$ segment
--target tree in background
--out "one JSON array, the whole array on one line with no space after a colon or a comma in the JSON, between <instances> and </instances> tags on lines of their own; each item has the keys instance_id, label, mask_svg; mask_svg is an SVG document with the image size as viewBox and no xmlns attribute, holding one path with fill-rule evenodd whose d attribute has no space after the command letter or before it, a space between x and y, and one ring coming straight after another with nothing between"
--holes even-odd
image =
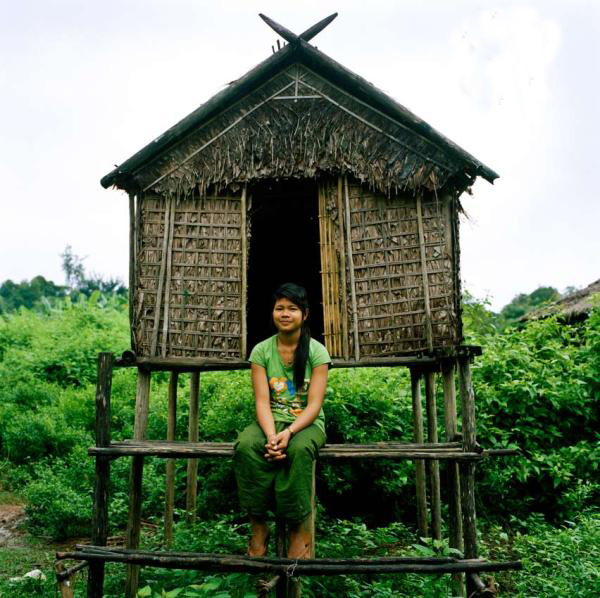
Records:
<instances>
[{"instance_id":1,"label":"tree in background","mask_svg":"<svg viewBox=\"0 0 600 598\"><path fill-rule=\"evenodd\" d=\"M112 295L117 295L123 297L127 296L128 290L119 278L104 278L97 274L86 275L85 268L83 263L86 258L81 258L73 252L71 246L67 245L64 251L61 255L62 261L62 267L65 277L67 286L70 290L70 294L72 298L77 298L79 294L89 297L93 292L98 291L103 294Z\"/></svg>"},{"instance_id":2,"label":"tree in background","mask_svg":"<svg viewBox=\"0 0 600 598\"><path fill-rule=\"evenodd\" d=\"M516 322L524 315L546 303L559 299L562 295L553 287L539 287L530 294L522 293L514 297L511 302L506 305L500 312L500 316L505 320L508 325Z\"/></svg>"},{"instance_id":3,"label":"tree in background","mask_svg":"<svg viewBox=\"0 0 600 598\"><path fill-rule=\"evenodd\" d=\"M42 297L55 299L65 297L67 293L67 287L56 285L53 281L48 281L42 276L36 276L30 281L23 281L19 283L15 283L9 279L0 285L0 313L13 311L21 307L32 308L38 304Z\"/></svg>"},{"instance_id":4,"label":"tree in background","mask_svg":"<svg viewBox=\"0 0 600 598\"><path fill-rule=\"evenodd\" d=\"M0 313L7 313L23 307L30 309L36 308L42 304L51 304L57 300L69 297L73 300L78 300L80 296L89 297L95 292L108 296L116 296L121 299L127 298L128 288L117 278L106 278L94 273L87 275L83 263L85 259L80 257L74 253L70 245L67 245L64 251L60 256L62 260L62 269L65 275L66 284L62 286L47 280L41 275L35 277L30 281L23 281L16 283L9 279L0 284Z\"/></svg>"}]
</instances>

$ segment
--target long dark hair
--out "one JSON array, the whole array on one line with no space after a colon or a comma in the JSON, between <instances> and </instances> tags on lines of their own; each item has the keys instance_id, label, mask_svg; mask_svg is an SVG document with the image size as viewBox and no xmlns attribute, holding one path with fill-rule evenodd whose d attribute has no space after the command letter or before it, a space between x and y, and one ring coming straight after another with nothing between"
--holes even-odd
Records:
<instances>
[{"instance_id":1,"label":"long dark hair","mask_svg":"<svg viewBox=\"0 0 600 598\"><path fill-rule=\"evenodd\" d=\"M300 337L294 355L294 384L296 389L296 393L299 393L304 384L306 364L309 356L310 341L311 337L310 329L305 319L302 325ZM307 316L309 306L306 289L294 283L284 283L275 290L273 297L273 307L278 299L287 299L300 308L303 316Z\"/></svg>"}]
</instances>

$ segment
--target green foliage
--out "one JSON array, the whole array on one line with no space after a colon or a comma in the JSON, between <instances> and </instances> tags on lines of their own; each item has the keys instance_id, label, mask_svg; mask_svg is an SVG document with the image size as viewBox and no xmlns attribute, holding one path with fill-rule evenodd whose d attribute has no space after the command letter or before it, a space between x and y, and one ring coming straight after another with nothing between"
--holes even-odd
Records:
<instances>
[{"instance_id":1,"label":"green foliage","mask_svg":"<svg viewBox=\"0 0 600 598\"><path fill-rule=\"evenodd\" d=\"M537 551L536 537L545 537L555 553L582 533L582 544L597 536L597 520L576 518L578 513L599 502L600 486L597 481L600 380L600 309L595 309L584 323L566 325L552 318L503 331L499 319L483 304L470 297L464 304L465 335L485 348L483 356L474 360L473 371L478 421L478 439L484 447L519 446L523 456L485 460L478 470L478 514L505 525L507 541L500 539L487 551L502 557L520 545L524 555ZM0 317L0 450L4 460L0 465L3 488L20 492L27 499L28 526L37 534L52 538L87 534L90 523L94 468L86 452L93 439L96 361L99 350L119 353L129 345L126 306L99 294L74 302L69 298L43 311L23 310ZM448 550L444 544L417 544L407 528L390 520L414 522L414 475L412 462L380 462L319 463L316 491L322 506L319 516L319 554L325 556L441 552ZM329 442L408 441L412 436L410 385L405 369L365 369L332 370L325 405ZM202 520L191 528L182 523L181 511L176 516L177 544L181 549L243 553L248 529L238 524L236 488L228 460L200 460L198 504ZM232 441L253 416L253 400L247 372L216 372L201 375L201 440ZM333 579L315 578L305 583L306 596L448 596L448 578L408 576L370 577L347 576ZM253 590L247 576L201 576L188 572L160 572L148 568L144 582L154 593L186 587L179 595L227 595L238 598ZM112 433L115 440L131 437L135 396L135 370L116 370L113 380L112 407ZM160 523L163 511L165 460L147 459L144 471L144 515ZM123 458L112 462L110 516L113 532L124 527L127 515L129 462ZM165 437L168 374L153 375L149 437ZM179 439L187 436L189 377L180 375L176 426ZM186 463L179 460L176 471L176 507L184 509ZM543 523L534 528L527 515L533 509L555 523L576 522L560 533ZM518 576L507 575L504 582L513 595L545 595L533 586L529 594ZM123 588L115 582L109 581L107 595L120 596ZM514 533L519 521L530 527ZM568 582L555 581L562 592ZM438 421L443 423L440 395ZM148 544L158 548L158 536Z\"/></svg>"},{"instance_id":2,"label":"green foliage","mask_svg":"<svg viewBox=\"0 0 600 598\"><path fill-rule=\"evenodd\" d=\"M73 303L67 297L61 309L55 309L46 314L27 311L11 314L0 319L0 393L18 383L56 383L61 386L79 386L95 381L97 353L109 349L117 353L121 352L129 346L126 305L100 305L97 297Z\"/></svg>"},{"instance_id":3,"label":"green foliage","mask_svg":"<svg viewBox=\"0 0 600 598\"><path fill-rule=\"evenodd\" d=\"M501 311L499 315L509 323L515 322L524 315L546 303L560 299L560 293L554 287L540 287L529 294L522 293L516 296Z\"/></svg>"},{"instance_id":4,"label":"green foliage","mask_svg":"<svg viewBox=\"0 0 600 598\"><path fill-rule=\"evenodd\" d=\"M11 279L7 280L0 285L0 314L17 310L22 307L28 308L32 308L40 304L43 298L49 299L53 299L65 297L67 288L57 285L51 281L47 281L43 276L36 276L30 281L23 281L19 283L14 283Z\"/></svg>"},{"instance_id":5,"label":"green foliage","mask_svg":"<svg viewBox=\"0 0 600 598\"><path fill-rule=\"evenodd\" d=\"M570 506L563 500L565 493L572 493L579 480L595 479L600 451L597 442L599 416L596 407L600 392L596 359L600 345L597 332L597 314L582 325L565 325L552 318L532 322L522 329L508 329L503 334L490 336L485 339L483 356L472 366L478 416L478 436L482 445L490 447L513 446L521 449L522 457L490 460L483 465L479 493L487 509L500 514L516 513L523 514L530 508L556 519L567 518L583 506L578 501ZM591 500L597 492L597 488L588 494Z\"/></svg>"}]
</instances>

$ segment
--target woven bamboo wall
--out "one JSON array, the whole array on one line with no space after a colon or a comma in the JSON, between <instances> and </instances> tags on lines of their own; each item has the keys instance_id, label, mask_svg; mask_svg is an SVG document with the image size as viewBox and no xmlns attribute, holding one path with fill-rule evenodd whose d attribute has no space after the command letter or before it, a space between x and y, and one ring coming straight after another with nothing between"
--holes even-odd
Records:
<instances>
[{"instance_id":1,"label":"woven bamboo wall","mask_svg":"<svg viewBox=\"0 0 600 598\"><path fill-rule=\"evenodd\" d=\"M329 255L324 275L324 304L347 304L345 321L326 324L326 342L334 355L348 357L379 357L430 350L456 344L461 339L460 323L457 311L458 300L456 252L453 243L454 216L451 198L430 196L418 199L411 195L390 197L368 190L357 182L350 182L343 190L341 184L330 184L325 191L326 198L321 200L321 219L330 222L329 227L322 223L322 230L328 230L329 238L322 246L322 256ZM345 294L339 282L342 269L346 271ZM335 265L331 266L333 253L337 256Z\"/></svg>"},{"instance_id":2,"label":"woven bamboo wall","mask_svg":"<svg viewBox=\"0 0 600 598\"><path fill-rule=\"evenodd\" d=\"M242 287L242 268L246 269L246 255L242 233L245 220L242 214L243 198L232 196L196 198L179 201L153 196L144 196L138 203L136 282L134 321L137 354L144 356L183 357L207 357L225 359L240 359L244 350L242 339L243 335L245 304Z\"/></svg>"}]
</instances>

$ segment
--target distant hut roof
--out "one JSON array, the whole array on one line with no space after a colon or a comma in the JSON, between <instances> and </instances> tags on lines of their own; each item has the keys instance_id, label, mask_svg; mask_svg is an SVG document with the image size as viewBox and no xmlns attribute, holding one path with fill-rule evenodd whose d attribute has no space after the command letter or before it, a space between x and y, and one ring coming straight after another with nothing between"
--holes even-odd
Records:
<instances>
[{"instance_id":1,"label":"distant hut roof","mask_svg":"<svg viewBox=\"0 0 600 598\"><path fill-rule=\"evenodd\" d=\"M600 278L583 289L578 290L556 301L541 307L527 314L520 319L524 321L542 319L554 315L558 315L563 318L569 320L578 320L585 319L589 314L593 307L598 305L600 290Z\"/></svg>"},{"instance_id":2,"label":"distant hut roof","mask_svg":"<svg viewBox=\"0 0 600 598\"><path fill-rule=\"evenodd\" d=\"M163 193L185 193L196 185L225 184L268 178L312 176L318 171L350 173L373 188L389 193L391 189L442 188L448 183L461 190L471 185L478 175L491 182L498 177L496 173L373 85L335 61L307 42L318 28L318 24L298 36L279 26L274 28L290 42L212 98L102 178L102 187L114 186L131 191L150 189ZM304 131L289 124L287 117L280 118L283 102L272 102L282 81L291 82L294 72L302 95L324 100L319 109L303 115ZM261 142L271 147L271 156L259 155L259 166L253 153ZM288 139L289 146L274 148L268 136L277 141ZM311 111L305 98L293 109ZM251 135L243 135L240 124L247 129L254 129ZM250 110L253 119L244 119Z\"/></svg>"}]
</instances>

